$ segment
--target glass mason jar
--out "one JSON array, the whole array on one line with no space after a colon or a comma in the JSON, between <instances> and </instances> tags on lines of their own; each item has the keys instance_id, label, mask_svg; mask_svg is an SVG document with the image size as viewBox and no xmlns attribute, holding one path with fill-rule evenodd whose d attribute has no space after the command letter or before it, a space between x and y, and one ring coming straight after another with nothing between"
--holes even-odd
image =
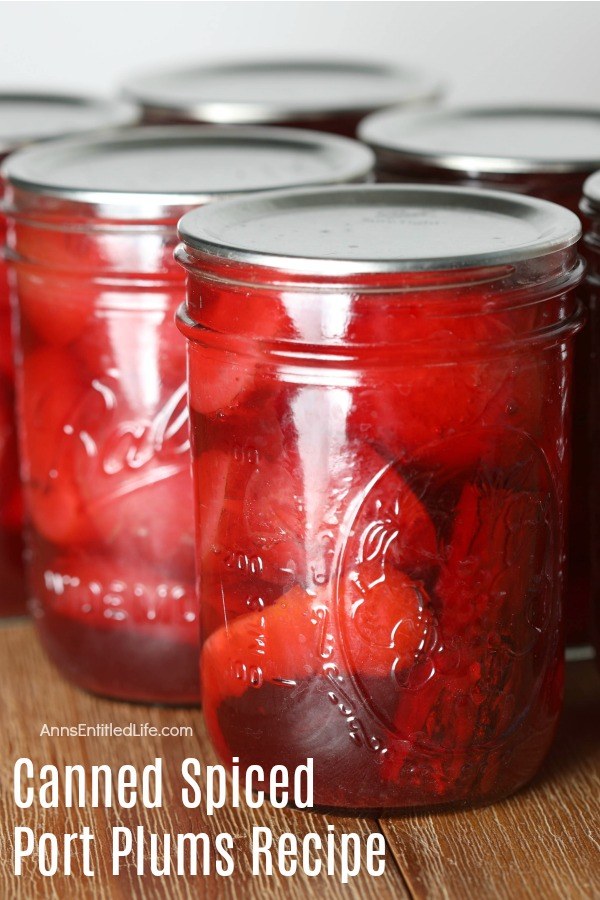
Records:
<instances>
[{"instance_id":1,"label":"glass mason jar","mask_svg":"<svg viewBox=\"0 0 600 900\"><path fill-rule=\"evenodd\" d=\"M422 181L507 190L551 200L578 213L583 181L600 166L600 112L596 109L494 107L458 109L411 115L400 109L376 113L360 124L360 137L376 151L378 180L384 182ZM567 644L572 648L589 646L591 635L591 599L592 589L590 474L593 470L590 437L590 330L585 328L578 337L575 350L571 508L569 512L567 576L565 594Z\"/></svg>"},{"instance_id":2,"label":"glass mason jar","mask_svg":"<svg viewBox=\"0 0 600 900\"><path fill-rule=\"evenodd\" d=\"M201 676L203 711L212 741L224 761L292 768L314 758L316 803L335 807L374 808L490 801L516 789L534 774L550 743L561 703L563 668L560 591L567 474L572 338L581 321L573 291L583 272L575 247L581 228L575 215L550 203L506 194L447 188L366 186L289 192L194 211L181 219L178 258L188 271L188 295L178 320L187 342L202 630Z\"/></svg>"},{"instance_id":3,"label":"glass mason jar","mask_svg":"<svg viewBox=\"0 0 600 900\"><path fill-rule=\"evenodd\" d=\"M124 88L125 95L140 106L145 122L198 122L212 124L266 124L308 128L354 136L358 122L371 111L394 105L411 107L434 102L440 95L439 85L415 70L387 65L342 60L332 61L298 59L280 59L264 62L242 62L184 68L177 70L146 73L129 79Z\"/></svg>"},{"instance_id":4,"label":"glass mason jar","mask_svg":"<svg viewBox=\"0 0 600 900\"><path fill-rule=\"evenodd\" d=\"M22 538L23 518L19 471L15 417L13 348L12 344L8 273L3 254L0 258L0 586L0 617L22 615L26 608L26 594ZM134 109L124 104L118 104L87 97L64 95L11 92L0 94L0 161L23 144L105 126L131 123L135 117ZM0 210L0 241L3 248L6 241L6 220ZM4 184L0 177L0 203L4 193Z\"/></svg>"},{"instance_id":5,"label":"glass mason jar","mask_svg":"<svg viewBox=\"0 0 600 900\"><path fill-rule=\"evenodd\" d=\"M62 142L17 153L7 163L12 253L20 327L21 364L18 371L24 487L29 523L29 577L38 629L46 649L61 671L82 687L108 696L140 701L190 703L198 701L198 628L194 583L193 520L185 378L185 354L173 317L185 294L184 274L173 258L177 220L187 209L231 194L286 185L362 179L371 171L372 153L349 139L283 129L140 128Z\"/></svg>"},{"instance_id":6,"label":"glass mason jar","mask_svg":"<svg viewBox=\"0 0 600 900\"><path fill-rule=\"evenodd\" d=\"M584 185L581 207L586 226L582 247L588 262L585 289L589 320L589 336L591 367L589 389L590 403L590 457L594 447L600 446L600 412L599 408L600 386L600 178L599 171L587 179ZM592 524L591 535L592 587L592 609L594 621L594 640L596 652L596 661L600 667L600 481L594 464L591 469L591 490Z\"/></svg>"}]
</instances>

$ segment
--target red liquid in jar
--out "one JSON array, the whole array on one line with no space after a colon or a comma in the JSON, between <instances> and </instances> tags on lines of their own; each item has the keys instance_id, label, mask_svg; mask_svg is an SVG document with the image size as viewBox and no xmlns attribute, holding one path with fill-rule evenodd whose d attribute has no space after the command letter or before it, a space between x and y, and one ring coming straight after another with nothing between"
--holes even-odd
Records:
<instances>
[{"instance_id":1,"label":"red liquid in jar","mask_svg":"<svg viewBox=\"0 0 600 900\"><path fill-rule=\"evenodd\" d=\"M290 276L229 262L227 266L188 247L180 255L191 274L181 328L188 338L191 423L198 533L202 636L201 673L203 711L211 739L223 759L249 765L293 767L314 758L316 803L321 806L372 808L485 803L516 790L534 775L551 742L562 698L563 657L560 602L570 360L564 342L526 339L547 322L573 313L572 291L546 302L476 313L494 296L493 277L453 287L450 273L429 274L427 298L418 289L422 276L360 276L360 288L334 290L326 278L312 277L303 292ZM396 284L403 293L367 295L369 290ZM222 326L236 315L235 335Z\"/></svg>"},{"instance_id":2,"label":"red liquid in jar","mask_svg":"<svg viewBox=\"0 0 600 900\"><path fill-rule=\"evenodd\" d=\"M499 796L531 777L548 745L560 699L561 670L555 568L558 551L550 536L557 529L553 477L545 458L552 459L562 434L541 423L552 402L551 386L561 380L561 363L540 353L527 360L518 354L498 367L484 363L458 371L451 409L444 409L448 387L429 372L413 397L377 384L382 405L372 414L377 397L367 389L339 390L325 386L300 388L248 381L232 407L193 415L192 430L207 449L197 457L198 504L204 514L206 554L198 560L202 577L202 622L206 639L202 659L203 708L211 735L223 757L239 756L241 763L296 765L313 755L321 805L347 806L348 784L354 785L350 805L384 806L391 792L397 805L483 800ZM336 530L362 494L364 498L344 547ZM521 415L538 437L539 445L511 434ZM397 399L403 430L385 426L385 409ZM319 431L327 426L326 453L318 458ZM202 377L202 361L191 363L191 382ZM345 666L327 658L341 645ZM333 565L342 607L332 596ZM469 431L458 437L443 438L468 423ZM474 383L481 385L479 396L464 397ZM228 625L220 626L225 601ZM535 394L541 381L546 396Z\"/></svg>"}]
</instances>

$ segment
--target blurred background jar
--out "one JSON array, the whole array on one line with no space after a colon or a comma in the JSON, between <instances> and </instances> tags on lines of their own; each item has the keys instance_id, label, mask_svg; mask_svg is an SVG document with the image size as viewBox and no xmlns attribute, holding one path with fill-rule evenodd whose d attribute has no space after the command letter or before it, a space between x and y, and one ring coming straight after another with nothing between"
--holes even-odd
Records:
<instances>
[{"instance_id":1,"label":"blurred background jar","mask_svg":"<svg viewBox=\"0 0 600 900\"><path fill-rule=\"evenodd\" d=\"M584 217L585 231L582 246L586 254L588 265L586 276L586 302L588 307L591 356L590 388L591 392L590 453L591 459L600 443L600 322L599 318L600 306L600 171L589 177L584 184L581 211ZM594 456L594 465L590 472L591 480L592 515L591 519L592 537L591 551L592 579L592 608L596 654L596 660L600 665L600 480Z\"/></svg>"},{"instance_id":2,"label":"blurred background jar","mask_svg":"<svg viewBox=\"0 0 600 900\"><path fill-rule=\"evenodd\" d=\"M574 291L584 272L576 247L582 229L576 215L554 204L512 194L441 187L364 186L283 192L193 211L182 218L177 256L189 274L187 300L179 314L179 327L188 340L188 370L202 628L201 681L204 718L217 752L230 764L294 767L312 756L315 767L315 802L325 806L369 808L478 803L503 797L531 779L550 745L561 704L564 661L561 594L569 445L572 338L582 322Z\"/></svg>"},{"instance_id":3,"label":"blurred background jar","mask_svg":"<svg viewBox=\"0 0 600 900\"><path fill-rule=\"evenodd\" d=\"M524 193L553 201L578 213L583 181L600 166L600 109L541 107L459 108L412 114L400 109L373 114L360 124L360 137L376 151L378 180L385 182L419 181L496 188ZM590 423L592 400L590 396L590 330L586 328L577 337L575 355L573 425L573 457L570 520L567 536L567 579L565 597L565 628L570 657L589 655L591 639L591 594L599 588L592 586L591 477L593 462Z\"/></svg>"},{"instance_id":4,"label":"blurred background jar","mask_svg":"<svg viewBox=\"0 0 600 900\"><path fill-rule=\"evenodd\" d=\"M6 168L11 250L20 328L18 383L23 478L28 522L28 572L36 621L44 647L62 672L82 687L114 698L188 704L198 702L198 636L184 347L174 324L174 313L184 297L184 274L173 258L177 221L187 209L231 195L285 186L361 180L369 176L373 161L371 151L350 139L304 131L190 127L125 130L33 148L12 156Z\"/></svg>"},{"instance_id":5,"label":"blurred background jar","mask_svg":"<svg viewBox=\"0 0 600 900\"><path fill-rule=\"evenodd\" d=\"M315 60L288 58L263 62L232 62L145 73L131 78L124 83L124 95L140 106L145 122L195 122L215 124L266 124L308 128L354 136L358 122L369 113L393 105L412 107L432 103L440 96L440 87L434 79L410 68L352 60Z\"/></svg>"},{"instance_id":6,"label":"blurred background jar","mask_svg":"<svg viewBox=\"0 0 600 900\"><path fill-rule=\"evenodd\" d=\"M14 370L8 278L4 256L0 260L0 587L0 617L24 614L26 607L26 595L22 536L23 516L14 410ZM63 94L12 92L0 94L0 161L18 148L33 142L110 126L130 124L138 117L133 107L96 98ZM3 212L0 212L0 240L3 248L6 241L6 222ZM4 183L0 177L0 199L4 193Z\"/></svg>"}]
</instances>

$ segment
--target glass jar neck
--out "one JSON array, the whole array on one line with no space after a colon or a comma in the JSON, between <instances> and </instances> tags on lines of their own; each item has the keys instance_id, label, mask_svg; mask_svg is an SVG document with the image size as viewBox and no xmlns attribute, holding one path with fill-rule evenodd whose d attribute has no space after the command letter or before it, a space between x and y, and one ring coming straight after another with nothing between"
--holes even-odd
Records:
<instances>
[{"instance_id":1,"label":"glass jar neck","mask_svg":"<svg viewBox=\"0 0 600 900\"><path fill-rule=\"evenodd\" d=\"M184 275L172 256L177 242L176 225L180 213L188 211L187 207L164 216L152 218L110 218L110 210L102 210L91 205L56 199L16 190L8 183L3 209L8 227L8 254L13 263L22 267L43 268L46 274L70 278L83 277L89 280L106 280L145 281L149 279L181 283Z\"/></svg>"},{"instance_id":2,"label":"glass jar neck","mask_svg":"<svg viewBox=\"0 0 600 900\"><path fill-rule=\"evenodd\" d=\"M573 247L550 255L506 266L458 270L362 275L346 280L297 275L214 259L180 244L175 256L188 272L188 299L181 321L188 337L198 340L234 341L249 338L277 352L277 343L284 352L346 358L356 348L373 350L375 361L379 353L437 355L445 359L504 352L507 346L537 342L556 342L579 328L580 312L572 289L581 281L585 265Z\"/></svg>"}]
</instances>

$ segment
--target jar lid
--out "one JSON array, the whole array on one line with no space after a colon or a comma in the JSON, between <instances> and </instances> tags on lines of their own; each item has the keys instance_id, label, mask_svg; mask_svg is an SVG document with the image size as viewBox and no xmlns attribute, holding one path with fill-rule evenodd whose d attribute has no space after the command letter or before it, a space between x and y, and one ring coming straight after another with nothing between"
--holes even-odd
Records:
<instances>
[{"instance_id":1,"label":"jar lid","mask_svg":"<svg viewBox=\"0 0 600 900\"><path fill-rule=\"evenodd\" d=\"M60 141L24 150L10 157L4 167L5 176L13 187L31 193L110 208L115 214L135 218L147 218L150 212L164 214L169 210L206 203L217 197L284 188L364 180L372 170L374 156L369 149L352 139L316 132L290 129L199 126L168 127L160 126L107 132L98 135Z\"/></svg>"},{"instance_id":2,"label":"jar lid","mask_svg":"<svg viewBox=\"0 0 600 900\"><path fill-rule=\"evenodd\" d=\"M556 204L507 192L415 185L365 185L279 192L223 202L187 213L179 223L179 237L190 247L215 257L297 273L340 276L365 273L448 270L502 264L542 256L576 244L582 228L576 215Z\"/></svg>"},{"instance_id":3,"label":"jar lid","mask_svg":"<svg viewBox=\"0 0 600 900\"><path fill-rule=\"evenodd\" d=\"M41 140L60 137L76 133L107 127L134 124L138 114L131 105L97 98L47 93L0 92L0 154L6 154L25 144Z\"/></svg>"},{"instance_id":4,"label":"jar lid","mask_svg":"<svg viewBox=\"0 0 600 900\"><path fill-rule=\"evenodd\" d=\"M588 201L590 206L595 209L600 209L600 171L597 171L588 178L585 182L583 188L584 201Z\"/></svg>"},{"instance_id":5,"label":"jar lid","mask_svg":"<svg viewBox=\"0 0 600 900\"><path fill-rule=\"evenodd\" d=\"M439 86L415 70L388 65L343 60L329 61L295 59L246 62L184 68L170 71L144 74L130 79L125 85L124 94L154 115L173 115L192 120L217 123L250 123L286 121L316 118L329 115L360 114L394 104L407 104L434 99L439 93Z\"/></svg>"},{"instance_id":6,"label":"jar lid","mask_svg":"<svg viewBox=\"0 0 600 900\"><path fill-rule=\"evenodd\" d=\"M370 116L359 125L359 137L375 149L381 166L391 169L433 167L446 170L503 173L585 172L600 167L600 109L570 109L546 107L509 107L505 108L469 108L409 114L400 109L386 110Z\"/></svg>"}]
</instances>

